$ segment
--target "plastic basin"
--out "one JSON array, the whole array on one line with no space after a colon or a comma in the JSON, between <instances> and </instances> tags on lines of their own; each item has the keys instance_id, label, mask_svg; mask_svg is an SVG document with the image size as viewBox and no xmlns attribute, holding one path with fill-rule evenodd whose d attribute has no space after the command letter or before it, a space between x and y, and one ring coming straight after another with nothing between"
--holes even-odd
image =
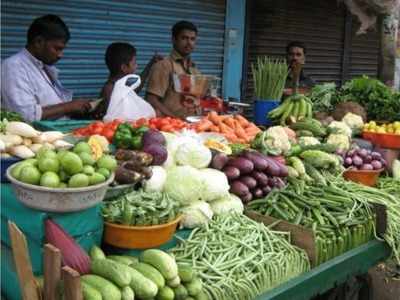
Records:
<instances>
[{"instance_id":1,"label":"plastic basin","mask_svg":"<svg viewBox=\"0 0 400 300\"><path fill-rule=\"evenodd\" d=\"M363 136L364 138L369 140L374 144L379 146L383 148L396 149L400 149L400 135L397 134L383 133L363 132Z\"/></svg>"},{"instance_id":2,"label":"plastic basin","mask_svg":"<svg viewBox=\"0 0 400 300\"><path fill-rule=\"evenodd\" d=\"M343 174L343 177L347 180L348 180L362 184L372 187L376 185L378 179L380 174L383 170L384 169L376 170L354 170L348 169L350 170L346 170Z\"/></svg>"},{"instance_id":3,"label":"plastic basin","mask_svg":"<svg viewBox=\"0 0 400 300\"><path fill-rule=\"evenodd\" d=\"M104 233L104 242L110 245L121 248L130 249L144 249L157 247L169 241L175 232L181 218L180 216L169 223L151 226L130 226L105 222Z\"/></svg>"},{"instance_id":4,"label":"plastic basin","mask_svg":"<svg viewBox=\"0 0 400 300\"><path fill-rule=\"evenodd\" d=\"M37 210L62 213L67 212L81 211L96 205L103 200L109 185L114 180L114 173L104 182L97 185L79 188L53 188L45 187L24 183L15 179L11 175L11 171L14 166L12 166L7 169L7 177L12 184L17 199L26 206Z\"/></svg>"},{"instance_id":5,"label":"plastic basin","mask_svg":"<svg viewBox=\"0 0 400 300\"><path fill-rule=\"evenodd\" d=\"M262 99L258 100L255 100L254 115L254 121L256 125L261 125L265 126L268 125L272 125L272 121L268 119L268 113L280 105L280 101L278 100L270 100L266 99L260 100Z\"/></svg>"}]
</instances>

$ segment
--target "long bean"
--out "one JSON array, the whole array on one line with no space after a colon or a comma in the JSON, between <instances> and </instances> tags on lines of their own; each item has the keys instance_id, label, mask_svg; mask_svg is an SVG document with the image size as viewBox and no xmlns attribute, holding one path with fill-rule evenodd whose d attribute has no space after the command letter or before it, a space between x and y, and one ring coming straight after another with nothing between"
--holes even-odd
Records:
<instances>
[{"instance_id":1,"label":"long bean","mask_svg":"<svg viewBox=\"0 0 400 300\"><path fill-rule=\"evenodd\" d=\"M203 281L206 293L210 300L215 299L221 300L234 299L252 299L261 293L303 272L309 270L310 266L306 253L302 250L289 244L290 236L287 232L277 232L242 215L232 215L230 216L218 216L211 221L207 228L207 234L204 234L206 229L201 229L171 250L177 261L187 261L187 253L192 253L193 267ZM185 249L189 247L204 251L203 257ZM220 247L214 244L214 241L221 241ZM221 251L225 249L225 254Z\"/></svg>"}]
</instances>

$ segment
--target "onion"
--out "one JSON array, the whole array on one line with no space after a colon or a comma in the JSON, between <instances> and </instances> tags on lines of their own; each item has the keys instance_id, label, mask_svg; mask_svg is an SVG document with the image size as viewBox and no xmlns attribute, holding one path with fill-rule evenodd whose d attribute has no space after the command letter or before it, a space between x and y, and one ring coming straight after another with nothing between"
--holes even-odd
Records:
<instances>
[{"instance_id":1,"label":"onion","mask_svg":"<svg viewBox=\"0 0 400 300\"><path fill-rule=\"evenodd\" d=\"M373 168L373 169L378 170L382 168L383 167L382 163L378 160L373 160L371 163L371 164Z\"/></svg>"},{"instance_id":2,"label":"onion","mask_svg":"<svg viewBox=\"0 0 400 300\"><path fill-rule=\"evenodd\" d=\"M353 163L353 165L358 167L362 165L363 163L363 162L362 158L356 155L354 155L352 159Z\"/></svg>"},{"instance_id":3,"label":"onion","mask_svg":"<svg viewBox=\"0 0 400 300\"><path fill-rule=\"evenodd\" d=\"M371 162L373 159L371 155L368 155L364 158L364 162L367 163L371 163Z\"/></svg>"},{"instance_id":4,"label":"onion","mask_svg":"<svg viewBox=\"0 0 400 300\"><path fill-rule=\"evenodd\" d=\"M368 154L368 150L364 149L358 149L358 151L357 151L359 156L362 158L365 158Z\"/></svg>"},{"instance_id":5,"label":"onion","mask_svg":"<svg viewBox=\"0 0 400 300\"><path fill-rule=\"evenodd\" d=\"M373 151L375 152L371 152L371 157L376 160L377 159L383 158L382 157L382 156L379 152Z\"/></svg>"},{"instance_id":6,"label":"onion","mask_svg":"<svg viewBox=\"0 0 400 300\"><path fill-rule=\"evenodd\" d=\"M346 157L344 161L345 168L346 167L347 167L351 166L353 162L351 157Z\"/></svg>"},{"instance_id":7,"label":"onion","mask_svg":"<svg viewBox=\"0 0 400 300\"><path fill-rule=\"evenodd\" d=\"M372 170L375 168L371 165L373 164L370 164L366 163L362 165L360 169L363 170Z\"/></svg>"}]
</instances>

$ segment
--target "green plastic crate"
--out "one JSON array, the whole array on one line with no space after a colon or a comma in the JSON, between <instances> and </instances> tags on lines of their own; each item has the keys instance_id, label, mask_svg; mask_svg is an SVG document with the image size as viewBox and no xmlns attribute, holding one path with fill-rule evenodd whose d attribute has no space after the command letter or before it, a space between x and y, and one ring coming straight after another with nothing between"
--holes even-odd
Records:
<instances>
[{"instance_id":1,"label":"green plastic crate","mask_svg":"<svg viewBox=\"0 0 400 300\"><path fill-rule=\"evenodd\" d=\"M69 132L75 129L79 128L84 127L93 122L95 121L93 120L59 120L57 121L35 121L33 124L36 129L43 131L54 131Z\"/></svg>"}]
</instances>

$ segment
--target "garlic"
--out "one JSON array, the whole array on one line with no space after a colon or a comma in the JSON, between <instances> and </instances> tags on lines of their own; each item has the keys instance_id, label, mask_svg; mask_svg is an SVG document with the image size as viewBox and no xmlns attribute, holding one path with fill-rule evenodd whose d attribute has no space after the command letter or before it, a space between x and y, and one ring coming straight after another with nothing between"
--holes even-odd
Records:
<instances>
[{"instance_id":1,"label":"garlic","mask_svg":"<svg viewBox=\"0 0 400 300\"><path fill-rule=\"evenodd\" d=\"M9 149L9 153L12 155L22 158L22 159L31 158L35 156L35 153L25 145L18 145L20 146L15 146Z\"/></svg>"},{"instance_id":2,"label":"garlic","mask_svg":"<svg viewBox=\"0 0 400 300\"><path fill-rule=\"evenodd\" d=\"M23 138L18 135L12 134L0 134L0 140L6 144L17 145L19 145L23 143Z\"/></svg>"},{"instance_id":3,"label":"garlic","mask_svg":"<svg viewBox=\"0 0 400 300\"><path fill-rule=\"evenodd\" d=\"M44 146L41 144L35 144L37 143L30 145L29 147L35 154Z\"/></svg>"},{"instance_id":4,"label":"garlic","mask_svg":"<svg viewBox=\"0 0 400 300\"><path fill-rule=\"evenodd\" d=\"M53 143L53 145L54 145L56 149L69 149L73 147L74 145L70 143L63 140L58 140Z\"/></svg>"},{"instance_id":5,"label":"garlic","mask_svg":"<svg viewBox=\"0 0 400 300\"><path fill-rule=\"evenodd\" d=\"M35 137L39 135L39 131L36 130L31 126L26 123L22 122L12 121L13 122L9 122L6 126L6 132L11 134L15 134L23 137L27 137L30 138Z\"/></svg>"}]
</instances>

